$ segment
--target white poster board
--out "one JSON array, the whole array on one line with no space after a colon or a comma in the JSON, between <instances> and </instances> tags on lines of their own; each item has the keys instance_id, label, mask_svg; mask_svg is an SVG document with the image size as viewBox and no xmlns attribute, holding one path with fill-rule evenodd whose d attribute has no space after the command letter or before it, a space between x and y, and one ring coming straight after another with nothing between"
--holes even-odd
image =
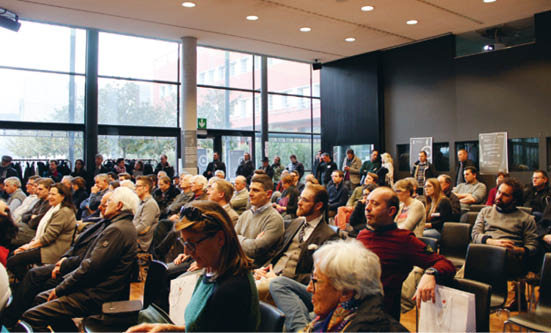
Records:
<instances>
[{"instance_id":1,"label":"white poster board","mask_svg":"<svg viewBox=\"0 0 551 333\"><path fill-rule=\"evenodd\" d=\"M427 154L427 158L430 163L434 162L433 161L433 155L432 151L433 137L422 137L418 138L410 138L410 169L418 159L418 156L421 151L425 151Z\"/></svg>"},{"instance_id":2,"label":"white poster board","mask_svg":"<svg viewBox=\"0 0 551 333\"><path fill-rule=\"evenodd\" d=\"M479 133L479 162L480 174L496 174L499 172L503 172L508 173L508 155L507 136L507 132L497 132L493 133Z\"/></svg>"}]
</instances>

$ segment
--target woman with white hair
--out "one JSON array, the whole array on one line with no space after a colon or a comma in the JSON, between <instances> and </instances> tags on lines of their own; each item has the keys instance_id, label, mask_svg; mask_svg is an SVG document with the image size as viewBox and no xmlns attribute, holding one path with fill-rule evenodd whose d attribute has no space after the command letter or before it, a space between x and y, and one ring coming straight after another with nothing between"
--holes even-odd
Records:
<instances>
[{"instance_id":1,"label":"woman with white hair","mask_svg":"<svg viewBox=\"0 0 551 333\"><path fill-rule=\"evenodd\" d=\"M378 256L364 247L362 243L356 240L340 240L326 243L313 254L314 270L307 290L312 293L312 303L316 318L305 327L305 332L370 331L407 331L402 325L383 311L383 287L380 279L381 269Z\"/></svg>"}]
</instances>

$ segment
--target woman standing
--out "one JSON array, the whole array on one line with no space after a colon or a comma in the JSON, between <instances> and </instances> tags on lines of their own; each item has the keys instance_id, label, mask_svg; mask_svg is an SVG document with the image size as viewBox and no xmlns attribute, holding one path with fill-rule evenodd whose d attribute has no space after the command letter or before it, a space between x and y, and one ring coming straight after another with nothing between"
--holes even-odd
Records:
<instances>
[{"instance_id":1,"label":"woman standing","mask_svg":"<svg viewBox=\"0 0 551 333\"><path fill-rule=\"evenodd\" d=\"M48 197L50 208L39 222L35 236L31 242L23 245L14 251L12 256L8 258L7 267L21 281L26 273L28 264L55 264L59 259L69 248L74 235L76 225L75 210L72 200L71 189L60 183L56 183L50 189Z\"/></svg>"},{"instance_id":2,"label":"woman standing","mask_svg":"<svg viewBox=\"0 0 551 333\"><path fill-rule=\"evenodd\" d=\"M388 171L385 176L385 181L386 185L392 187L394 183L394 171L393 160L390 154L386 152L381 155L382 163L382 167L387 169Z\"/></svg>"},{"instance_id":3,"label":"woman standing","mask_svg":"<svg viewBox=\"0 0 551 333\"><path fill-rule=\"evenodd\" d=\"M404 179L402 179L394 184L394 190L397 194L400 201L400 205L399 210L395 218L398 228L413 231L416 237L422 237L425 223L425 209L422 202L413 198L414 188L410 182Z\"/></svg>"},{"instance_id":4,"label":"woman standing","mask_svg":"<svg viewBox=\"0 0 551 333\"><path fill-rule=\"evenodd\" d=\"M436 178L429 178L425 183L424 190L427 201L426 212L426 222L425 226L426 230L424 231L423 236L440 239L443 223L451 220L452 214L451 202L441 190L440 184Z\"/></svg>"},{"instance_id":5,"label":"woman standing","mask_svg":"<svg viewBox=\"0 0 551 333\"><path fill-rule=\"evenodd\" d=\"M193 201L184 208L181 214L182 218L175 226L175 230L180 231L180 238L184 247L184 253L194 259L198 267L205 269L195 287L193 294L184 314L186 327L169 324L143 324L132 327L126 332L171 331L189 331L206 332L231 331L252 332L257 330L260 319L258 296L254 280L250 272L253 267L252 260L245 255L238 240L233 224L224 209L216 203L208 201Z\"/></svg>"}]
</instances>

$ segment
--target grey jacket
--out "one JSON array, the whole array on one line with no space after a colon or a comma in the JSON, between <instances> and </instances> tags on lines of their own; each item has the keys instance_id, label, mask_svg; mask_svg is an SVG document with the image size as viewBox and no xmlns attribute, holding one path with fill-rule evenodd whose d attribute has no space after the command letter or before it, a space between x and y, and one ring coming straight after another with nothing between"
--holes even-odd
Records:
<instances>
[{"instance_id":1,"label":"grey jacket","mask_svg":"<svg viewBox=\"0 0 551 333\"><path fill-rule=\"evenodd\" d=\"M348 170L349 174L350 182L355 185L361 184L360 183L361 178L360 174L360 170L362 165L362 163L360 159L357 155L354 155L354 158L349 162L348 166L350 167L349 172ZM347 157L345 157L342 164L343 168L343 170L346 175L346 171L344 171L344 167L347 166L347 161L348 161Z\"/></svg>"},{"instance_id":2,"label":"grey jacket","mask_svg":"<svg viewBox=\"0 0 551 333\"><path fill-rule=\"evenodd\" d=\"M240 215L247 209L248 200L249 198L249 194L246 188L239 192L234 192L234 194L230 202L231 207Z\"/></svg>"},{"instance_id":3,"label":"grey jacket","mask_svg":"<svg viewBox=\"0 0 551 333\"><path fill-rule=\"evenodd\" d=\"M76 220L75 213L70 207L61 207L59 211L55 212L47 223L44 233L39 240L42 245L40 250L42 264L55 264L70 247L75 233L76 225Z\"/></svg>"}]
</instances>

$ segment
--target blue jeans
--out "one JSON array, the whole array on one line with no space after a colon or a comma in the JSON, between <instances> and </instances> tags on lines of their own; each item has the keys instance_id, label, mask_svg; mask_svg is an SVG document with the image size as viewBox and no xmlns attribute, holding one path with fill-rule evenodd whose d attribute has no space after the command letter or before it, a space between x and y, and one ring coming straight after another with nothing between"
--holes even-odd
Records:
<instances>
[{"instance_id":1,"label":"blue jeans","mask_svg":"<svg viewBox=\"0 0 551 333\"><path fill-rule=\"evenodd\" d=\"M306 291L306 286L296 281L286 277L276 277L270 283L270 292L275 304L285 315L285 327L288 332L297 332L304 329L312 320L310 313L313 309L313 306L311 300L312 295Z\"/></svg>"},{"instance_id":2,"label":"blue jeans","mask_svg":"<svg viewBox=\"0 0 551 333\"><path fill-rule=\"evenodd\" d=\"M436 229L432 228L430 229L425 229L423 233L423 236L426 237L434 238L438 240L440 240L441 236L440 232Z\"/></svg>"}]
</instances>

